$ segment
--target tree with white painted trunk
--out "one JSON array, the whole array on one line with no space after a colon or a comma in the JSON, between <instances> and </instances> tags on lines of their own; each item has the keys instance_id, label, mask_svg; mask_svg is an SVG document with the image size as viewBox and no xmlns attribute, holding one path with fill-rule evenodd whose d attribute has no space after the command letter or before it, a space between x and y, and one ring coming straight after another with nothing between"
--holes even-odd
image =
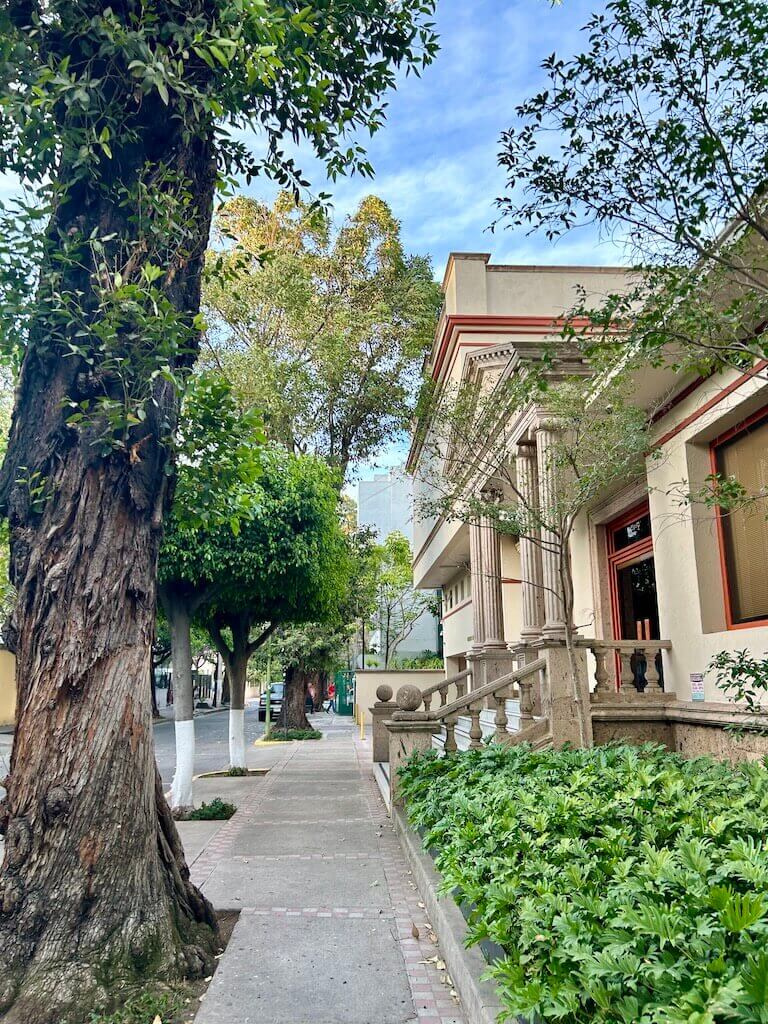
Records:
<instances>
[{"instance_id":1,"label":"tree with white painted trunk","mask_svg":"<svg viewBox=\"0 0 768 1024\"><path fill-rule=\"evenodd\" d=\"M274 445L255 446L257 469L250 484L238 483L233 469L233 483L210 493L204 521L184 513L197 505L193 468L179 467L188 487L179 491L161 552L160 593L172 633L176 716L177 766L170 800L175 816L184 816L191 808L194 746L190 632L194 620L205 626L224 661L230 685L230 768L246 769L244 729L245 688L248 662L278 624L324 617L333 605L333 594L347 586L348 553L340 525L335 474L320 460L306 456L293 456ZM225 432L232 448L234 423ZM248 448L242 458L249 460Z\"/></svg>"},{"instance_id":2,"label":"tree with white painted trunk","mask_svg":"<svg viewBox=\"0 0 768 1024\"><path fill-rule=\"evenodd\" d=\"M175 817L186 817L193 808L192 782L194 771L194 691L192 673L192 623L206 603L215 598L222 582L202 559L194 575L185 569L182 552L185 545L199 557L199 537L219 534L219 544L234 536L256 495L252 486L261 472L260 450L263 440L259 418L253 411L242 413L232 397L229 386L216 374L201 374L193 382L185 399L179 431L179 450L176 491L168 530L161 554L158 592L170 631L175 716L176 766L170 800Z\"/></svg>"},{"instance_id":3,"label":"tree with white painted trunk","mask_svg":"<svg viewBox=\"0 0 768 1024\"><path fill-rule=\"evenodd\" d=\"M279 625L315 621L335 621L338 616L338 595L348 591L352 566L349 547L342 529L336 474L321 460L310 456L294 456L279 448L266 448L262 455L262 470L257 486L259 495L226 552L221 550L222 591L203 609L203 619L225 664L231 687L230 718L230 768L246 769L244 730L245 690L249 660Z\"/></svg>"}]
</instances>

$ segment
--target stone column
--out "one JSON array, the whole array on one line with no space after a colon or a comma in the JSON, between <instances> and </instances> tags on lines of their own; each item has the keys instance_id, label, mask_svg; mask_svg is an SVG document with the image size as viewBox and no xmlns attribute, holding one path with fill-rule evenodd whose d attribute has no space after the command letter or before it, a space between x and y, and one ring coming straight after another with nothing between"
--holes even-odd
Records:
<instances>
[{"instance_id":1,"label":"stone column","mask_svg":"<svg viewBox=\"0 0 768 1024\"><path fill-rule=\"evenodd\" d=\"M553 448L559 437L557 424L551 421L543 424L536 431L539 495L539 507L542 520L541 539L542 582L544 589L544 623L541 635L550 639L562 639L565 633L565 624L559 568L559 537L546 525L556 517L558 469L554 462Z\"/></svg>"},{"instance_id":2,"label":"stone column","mask_svg":"<svg viewBox=\"0 0 768 1024\"><path fill-rule=\"evenodd\" d=\"M483 605L483 571L481 534L482 530L480 521L473 519L469 525L470 549L470 562L472 597L473 623L473 639L472 650L477 651L481 649L485 640L484 624L485 620Z\"/></svg>"},{"instance_id":3,"label":"stone column","mask_svg":"<svg viewBox=\"0 0 768 1024\"><path fill-rule=\"evenodd\" d=\"M505 648L503 610L500 537L492 518L482 515L480 522L480 533L482 576L481 584L483 597L482 610L484 619L483 630L483 649Z\"/></svg>"},{"instance_id":4,"label":"stone column","mask_svg":"<svg viewBox=\"0 0 768 1024\"><path fill-rule=\"evenodd\" d=\"M538 505L538 478L536 460L536 447L532 443L517 446L516 459L517 483L525 513L532 521L526 536L521 536L519 542L522 580L521 595L522 613L521 640L526 642L540 638L542 630L542 620L541 609L543 603L541 546L538 542L538 528L534 527L534 519Z\"/></svg>"}]
</instances>

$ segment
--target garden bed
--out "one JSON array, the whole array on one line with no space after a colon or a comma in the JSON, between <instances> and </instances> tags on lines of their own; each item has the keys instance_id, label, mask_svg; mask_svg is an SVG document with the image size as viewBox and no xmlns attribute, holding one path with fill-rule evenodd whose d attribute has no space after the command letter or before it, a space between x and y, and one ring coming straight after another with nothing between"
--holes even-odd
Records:
<instances>
[{"instance_id":1,"label":"garden bed","mask_svg":"<svg viewBox=\"0 0 768 1024\"><path fill-rule=\"evenodd\" d=\"M768 1021L768 855L765 838L768 821L768 767L753 763L734 768L706 758L686 760L658 747L603 747L588 751L533 751L494 746L452 757L416 756L401 770L402 791L411 824L420 830L442 880L441 889L467 910L467 942L496 944L504 953L489 967L506 1019L519 1017L570 1024L750 1022Z\"/></svg>"}]
</instances>

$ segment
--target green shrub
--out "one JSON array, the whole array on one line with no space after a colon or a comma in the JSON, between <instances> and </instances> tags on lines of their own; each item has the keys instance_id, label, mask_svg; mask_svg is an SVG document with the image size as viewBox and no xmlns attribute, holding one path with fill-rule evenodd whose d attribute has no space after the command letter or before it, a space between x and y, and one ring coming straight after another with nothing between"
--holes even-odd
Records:
<instances>
[{"instance_id":1,"label":"green shrub","mask_svg":"<svg viewBox=\"0 0 768 1024\"><path fill-rule=\"evenodd\" d=\"M235 814L237 809L236 806L217 797L209 803L203 803L200 807L193 810L189 816L189 820L227 820Z\"/></svg>"},{"instance_id":2,"label":"green shrub","mask_svg":"<svg viewBox=\"0 0 768 1024\"><path fill-rule=\"evenodd\" d=\"M735 768L706 758L687 760L654 746L532 752L529 748L490 747L438 760L432 753L413 757L401 770L403 793L411 823L424 829L424 843L434 850L446 892L475 907L469 917L470 943L490 939L506 952L488 971L498 986L505 1016L573 1024L711 1024L734 1021L749 1024L768 1022L768 765L748 762Z\"/></svg>"},{"instance_id":3,"label":"green shrub","mask_svg":"<svg viewBox=\"0 0 768 1024\"><path fill-rule=\"evenodd\" d=\"M226 773L227 776L232 777L244 777L248 776L248 769L243 767L230 767Z\"/></svg>"},{"instance_id":4,"label":"green shrub","mask_svg":"<svg viewBox=\"0 0 768 1024\"><path fill-rule=\"evenodd\" d=\"M268 739L272 741L312 740L318 740L322 738L322 732L312 729L275 729L270 732Z\"/></svg>"},{"instance_id":5,"label":"green shrub","mask_svg":"<svg viewBox=\"0 0 768 1024\"><path fill-rule=\"evenodd\" d=\"M156 1017L160 1017L161 1021L165 1024L181 1011L184 1001L180 994L170 993L155 994L151 993L145 993L137 997L128 1000L121 1009L110 1015L106 1016L92 1013L88 1018L87 1024L152 1024Z\"/></svg>"}]
</instances>

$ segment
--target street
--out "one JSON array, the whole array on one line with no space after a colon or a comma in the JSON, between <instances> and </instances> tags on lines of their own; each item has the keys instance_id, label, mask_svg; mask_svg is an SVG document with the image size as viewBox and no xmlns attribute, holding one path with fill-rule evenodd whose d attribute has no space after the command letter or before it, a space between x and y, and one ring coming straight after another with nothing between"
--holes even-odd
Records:
<instances>
[{"instance_id":1,"label":"street","mask_svg":"<svg viewBox=\"0 0 768 1024\"><path fill-rule=\"evenodd\" d=\"M208 714L196 714L195 719L195 774L223 769L229 765L228 722L229 716L227 710ZM163 783L166 788L171 785L175 766L175 741L173 720L164 720L154 725L155 752ZM258 722L256 705L252 704L245 712L245 727L246 749L264 732L264 723Z\"/></svg>"}]
</instances>

